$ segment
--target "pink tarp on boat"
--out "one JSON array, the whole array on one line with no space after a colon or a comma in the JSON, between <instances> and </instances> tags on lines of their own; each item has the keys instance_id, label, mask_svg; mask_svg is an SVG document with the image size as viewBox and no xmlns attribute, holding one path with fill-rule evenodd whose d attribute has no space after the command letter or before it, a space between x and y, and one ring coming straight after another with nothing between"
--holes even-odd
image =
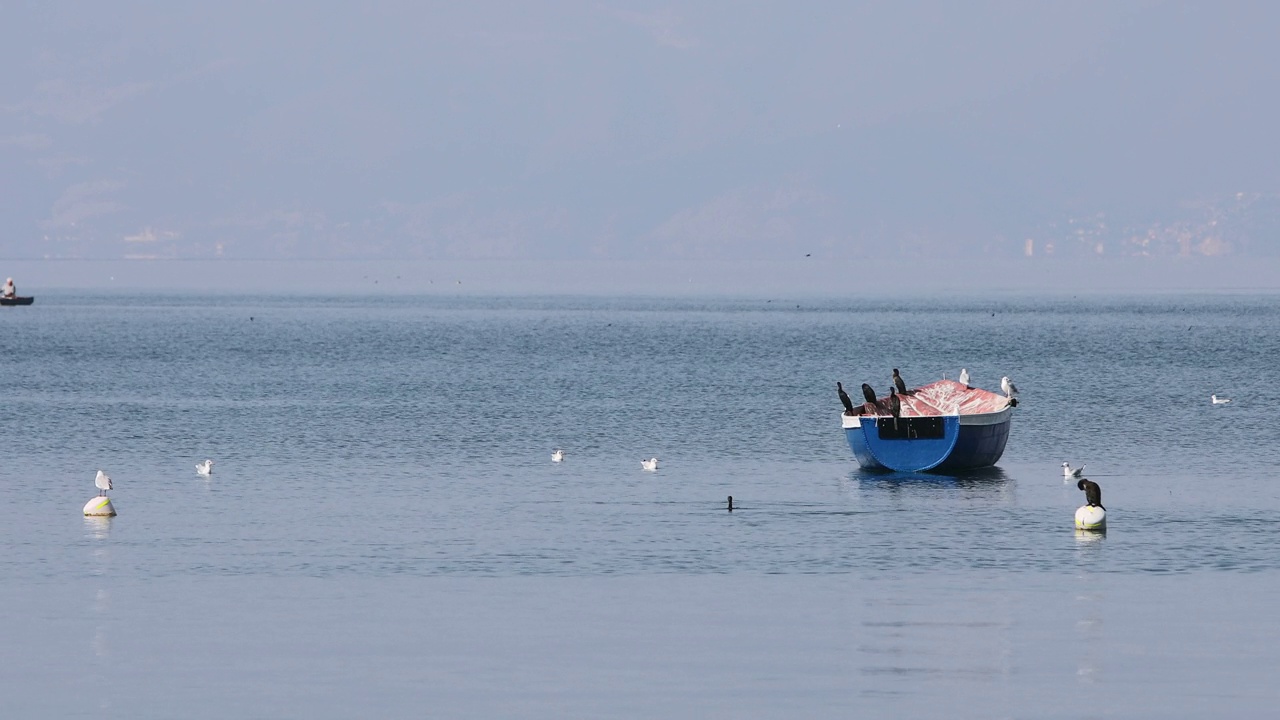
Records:
<instances>
[{"instance_id":1,"label":"pink tarp on boat","mask_svg":"<svg viewBox=\"0 0 1280 720\"><path fill-rule=\"evenodd\" d=\"M909 395L899 395L902 417L981 414L997 412L1009 406L1009 399L1003 395L974 387L969 387L952 380L942 380L913 389ZM890 415L887 396L878 400L874 414ZM865 403L857 414L870 414L870 403Z\"/></svg>"}]
</instances>

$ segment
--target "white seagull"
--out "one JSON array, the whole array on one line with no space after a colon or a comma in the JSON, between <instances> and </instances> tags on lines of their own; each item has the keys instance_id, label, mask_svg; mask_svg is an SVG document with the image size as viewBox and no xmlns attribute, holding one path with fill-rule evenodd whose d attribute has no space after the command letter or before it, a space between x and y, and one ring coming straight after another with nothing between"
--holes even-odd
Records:
<instances>
[{"instance_id":1,"label":"white seagull","mask_svg":"<svg viewBox=\"0 0 1280 720\"><path fill-rule=\"evenodd\" d=\"M98 469L95 479L95 485L100 491L98 496L105 496L106 492L112 489L113 486L111 478L102 471Z\"/></svg>"},{"instance_id":2,"label":"white seagull","mask_svg":"<svg viewBox=\"0 0 1280 720\"><path fill-rule=\"evenodd\" d=\"M658 457L653 457L647 460L642 460L641 463L643 470L650 471L656 471L658 466Z\"/></svg>"},{"instance_id":3,"label":"white seagull","mask_svg":"<svg viewBox=\"0 0 1280 720\"><path fill-rule=\"evenodd\" d=\"M556 449L551 455L552 462L558 463L563 461L565 454L562 449Z\"/></svg>"},{"instance_id":4,"label":"white seagull","mask_svg":"<svg viewBox=\"0 0 1280 720\"><path fill-rule=\"evenodd\" d=\"M1082 477L1082 472L1085 466L1084 464L1078 468L1072 468L1068 462L1063 462L1062 465L1064 478L1077 478Z\"/></svg>"},{"instance_id":5,"label":"white seagull","mask_svg":"<svg viewBox=\"0 0 1280 720\"><path fill-rule=\"evenodd\" d=\"M1001 377L1001 389L1006 395L1006 396L1011 398L1019 394L1018 388L1010 380L1007 376Z\"/></svg>"},{"instance_id":6,"label":"white seagull","mask_svg":"<svg viewBox=\"0 0 1280 720\"><path fill-rule=\"evenodd\" d=\"M200 463L196 464L196 470L199 475L207 477L211 474L214 463L211 459L207 459Z\"/></svg>"},{"instance_id":7,"label":"white seagull","mask_svg":"<svg viewBox=\"0 0 1280 720\"><path fill-rule=\"evenodd\" d=\"M1231 402L1231 398L1220 398L1215 394L1211 394L1211 403L1214 405L1221 405L1226 404Z\"/></svg>"},{"instance_id":8,"label":"white seagull","mask_svg":"<svg viewBox=\"0 0 1280 720\"><path fill-rule=\"evenodd\" d=\"M963 368L962 369L959 376L959 382L967 387L970 385L970 377L967 369Z\"/></svg>"}]
</instances>

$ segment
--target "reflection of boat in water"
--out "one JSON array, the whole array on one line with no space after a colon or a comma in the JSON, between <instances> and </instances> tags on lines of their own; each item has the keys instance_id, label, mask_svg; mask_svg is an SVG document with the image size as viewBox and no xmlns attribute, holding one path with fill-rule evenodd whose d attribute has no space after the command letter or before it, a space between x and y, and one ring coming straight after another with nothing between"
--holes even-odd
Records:
<instances>
[{"instance_id":1,"label":"reflection of boat in water","mask_svg":"<svg viewBox=\"0 0 1280 720\"><path fill-rule=\"evenodd\" d=\"M916 389L909 395L898 395L901 405L900 417L895 418L889 412L887 399L879 399L874 405L867 403L842 417L842 424L854 455L863 468L895 470L901 472L952 471L988 467L995 464L1002 456L1009 434L1013 405L1008 397L948 380L942 380Z\"/></svg>"},{"instance_id":2,"label":"reflection of boat in water","mask_svg":"<svg viewBox=\"0 0 1280 720\"><path fill-rule=\"evenodd\" d=\"M11 297L0 297L0 306L15 306L30 305L34 303L34 296L15 296Z\"/></svg>"}]
</instances>

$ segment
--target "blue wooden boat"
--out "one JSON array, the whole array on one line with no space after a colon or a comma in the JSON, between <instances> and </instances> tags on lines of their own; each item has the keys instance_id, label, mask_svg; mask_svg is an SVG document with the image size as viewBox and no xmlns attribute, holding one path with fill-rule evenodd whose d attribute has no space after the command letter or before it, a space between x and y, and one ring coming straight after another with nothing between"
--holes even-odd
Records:
<instances>
[{"instance_id":1,"label":"blue wooden boat","mask_svg":"<svg viewBox=\"0 0 1280 720\"><path fill-rule=\"evenodd\" d=\"M34 301L34 297L28 296L12 296L6 297L0 296L0 306L18 306L31 305Z\"/></svg>"},{"instance_id":2,"label":"blue wooden boat","mask_svg":"<svg viewBox=\"0 0 1280 720\"><path fill-rule=\"evenodd\" d=\"M1014 402L1002 395L949 380L943 380L915 389L908 395L900 395L901 411L897 419L889 413L887 398L868 403L842 416L842 425L855 458L863 468L910 472L965 470L993 466L1002 456L1009 434Z\"/></svg>"}]
</instances>

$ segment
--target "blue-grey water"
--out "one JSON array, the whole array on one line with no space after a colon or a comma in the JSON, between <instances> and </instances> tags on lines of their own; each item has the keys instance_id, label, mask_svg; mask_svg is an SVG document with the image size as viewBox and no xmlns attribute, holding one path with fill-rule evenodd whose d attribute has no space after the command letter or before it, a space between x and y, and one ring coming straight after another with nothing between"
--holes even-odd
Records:
<instances>
[{"instance_id":1,"label":"blue-grey water","mask_svg":"<svg viewBox=\"0 0 1280 720\"><path fill-rule=\"evenodd\" d=\"M943 297L918 300L742 300L220 297L47 294L29 308L0 308L4 426L0 473L0 698L4 717L122 718L579 717L1259 717L1280 707L1280 477L1279 298L1273 296ZM859 471L840 431L835 381L887 390L893 366L916 384L969 369L973 384L995 389L1006 374L1023 390L1007 450L997 470L962 477L878 475ZM1061 477L1064 459L1101 484L1110 527L1105 535L1076 533L1071 518L1083 495ZM112 475L118 518L82 518L98 467ZM209 480L193 469L206 456L217 463ZM647 474L638 461L655 454L662 466ZM1235 401L1211 407L1211 392Z\"/></svg>"}]
</instances>

